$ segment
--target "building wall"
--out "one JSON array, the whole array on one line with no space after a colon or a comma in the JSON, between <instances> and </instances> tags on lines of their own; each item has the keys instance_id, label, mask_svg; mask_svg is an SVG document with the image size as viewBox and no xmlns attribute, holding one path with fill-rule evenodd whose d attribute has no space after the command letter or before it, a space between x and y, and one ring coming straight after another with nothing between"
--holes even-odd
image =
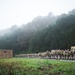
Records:
<instances>
[{"instance_id":1,"label":"building wall","mask_svg":"<svg viewBox=\"0 0 75 75\"><path fill-rule=\"evenodd\" d=\"M0 58L12 58L13 56L13 51L11 50L0 50Z\"/></svg>"}]
</instances>

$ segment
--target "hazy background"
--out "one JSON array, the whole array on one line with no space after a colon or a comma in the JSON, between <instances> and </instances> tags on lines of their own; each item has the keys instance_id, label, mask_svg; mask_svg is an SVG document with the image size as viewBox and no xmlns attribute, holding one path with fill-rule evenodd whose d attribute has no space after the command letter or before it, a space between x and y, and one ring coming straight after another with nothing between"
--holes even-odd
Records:
<instances>
[{"instance_id":1,"label":"hazy background","mask_svg":"<svg viewBox=\"0 0 75 75\"><path fill-rule=\"evenodd\" d=\"M33 18L40 15L43 16L47 15L50 11L51 12L55 15L59 15L63 13L69 13L67 12L75 8L75 0L0 0L0 30L11 27L11 26L17 24L15 25L21 26L19 25L25 24L32 20Z\"/></svg>"}]
</instances>

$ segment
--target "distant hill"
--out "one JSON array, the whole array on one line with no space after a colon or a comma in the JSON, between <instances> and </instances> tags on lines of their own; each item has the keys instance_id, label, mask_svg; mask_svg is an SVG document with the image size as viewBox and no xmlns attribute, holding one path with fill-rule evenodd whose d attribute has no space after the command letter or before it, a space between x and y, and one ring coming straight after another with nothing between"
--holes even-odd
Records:
<instances>
[{"instance_id":1,"label":"distant hill","mask_svg":"<svg viewBox=\"0 0 75 75\"><path fill-rule=\"evenodd\" d=\"M13 25L12 27L7 29L1 30L0 31L0 36L4 36L4 35L13 33L14 31L18 29L18 26L17 25Z\"/></svg>"},{"instance_id":2,"label":"distant hill","mask_svg":"<svg viewBox=\"0 0 75 75\"><path fill-rule=\"evenodd\" d=\"M51 13L50 12L47 16L41 17L43 16L39 16L35 18L30 22L26 24L24 24L20 27L19 27L15 25L8 29L0 31L0 49L13 49L15 54L22 53L29 53L40 52L53 49L65 49L69 48L73 45L75 45L75 12L74 12L75 10L70 11L68 14L64 14L57 16L55 16Z\"/></svg>"},{"instance_id":3,"label":"distant hill","mask_svg":"<svg viewBox=\"0 0 75 75\"><path fill-rule=\"evenodd\" d=\"M49 26L45 29L37 33L31 41L30 46L31 47L29 47L31 52L38 52L45 51L53 49L70 49L70 47L75 45L75 16L74 15L70 15L68 16L67 16L57 20L56 24L54 25Z\"/></svg>"}]
</instances>

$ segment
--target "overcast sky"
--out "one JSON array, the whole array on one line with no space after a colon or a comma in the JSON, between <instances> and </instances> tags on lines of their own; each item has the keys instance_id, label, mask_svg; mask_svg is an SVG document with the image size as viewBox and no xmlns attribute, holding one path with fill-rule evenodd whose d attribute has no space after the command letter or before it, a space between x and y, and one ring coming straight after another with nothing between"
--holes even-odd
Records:
<instances>
[{"instance_id":1,"label":"overcast sky","mask_svg":"<svg viewBox=\"0 0 75 75\"><path fill-rule=\"evenodd\" d=\"M0 30L11 27L12 25L16 25L14 24L21 26L19 25L25 24L32 20L34 18L40 15L43 16L49 15L48 14L49 12L53 12L54 15L60 15L62 13L68 13L68 11L72 11L70 10L75 9L75 0L0 0Z\"/></svg>"}]
</instances>

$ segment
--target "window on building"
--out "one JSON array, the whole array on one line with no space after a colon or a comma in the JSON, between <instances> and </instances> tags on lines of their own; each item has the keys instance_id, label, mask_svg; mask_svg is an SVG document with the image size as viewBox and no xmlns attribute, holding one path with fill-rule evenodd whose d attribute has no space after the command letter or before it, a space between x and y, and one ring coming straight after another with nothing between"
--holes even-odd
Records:
<instances>
[{"instance_id":1,"label":"window on building","mask_svg":"<svg viewBox=\"0 0 75 75\"><path fill-rule=\"evenodd\" d=\"M7 51L4 51L5 54Z\"/></svg>"}]
</instances>

